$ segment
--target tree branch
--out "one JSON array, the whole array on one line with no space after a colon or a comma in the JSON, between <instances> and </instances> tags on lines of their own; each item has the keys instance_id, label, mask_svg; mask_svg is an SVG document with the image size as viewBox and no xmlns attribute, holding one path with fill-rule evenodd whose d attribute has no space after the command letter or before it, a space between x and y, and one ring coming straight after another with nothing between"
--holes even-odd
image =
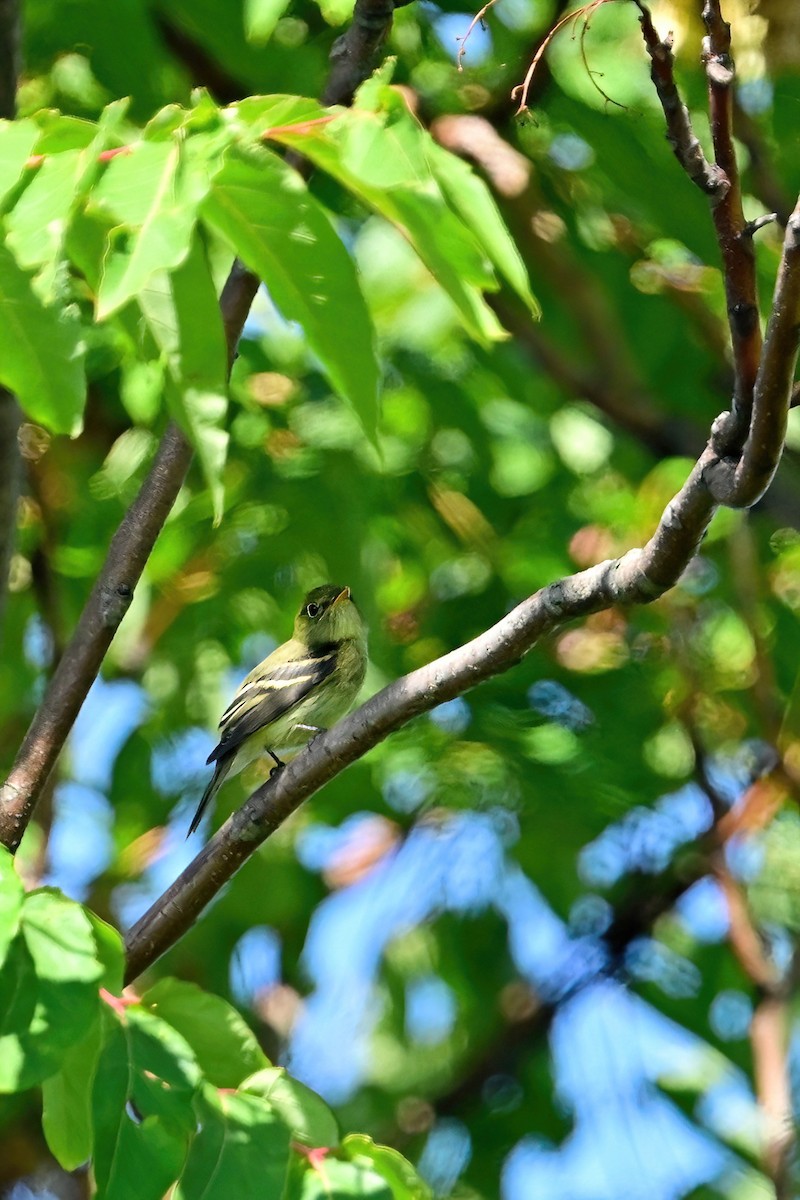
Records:
<instances>
[{"instance_id":1,"label":"tree branch","mask_svg":"<svg viewBox=\"0 0 800 1200\"><path fill-rule=\"evenodd\" d=\"M163 438L152 467L138 495L113 538L104 566L20 749L11 772L0 792L0 843L16 851L35 807L114 635L131 602L136 585L186 475L193 450L181 430L171 422ZM352 26L334 44L331 54L332 67L324 99L329 104L346 102L371 70L374 56L389 32L394 7L390 0L357 0ZM260 281L237 260L233 266L219 298L231 367L243 326Z\"/></svg>"},{"instance_id":2,"label":"tree branch","mask_svg":"<svg viewBox=\"0 0 800 1200\"><path fill-rule=\"evenodd\" d=\"M132 600L133 593L184 480L192 458L192 448L180 428L171 421L163 437L150 470L112 540L106 560L20 748L9 775L0 791L0 842L12 851L16 851L108 648ZM235 355L235 348L258 285L258 280L235 264L219 298L231 364Z\"/></svg>"},{"instance_id":3,"label":"tree branch","mask_svg":"<svg viewBox=\"0 0 800 1200\"><path fill-rule=\"evenodd\" d=\"M21 478L21 458L18 440L21 413L15 396L4 388L0 387L0 620L1 624L7 596L9 569L15 541L17 505Z\"/></svg>"},{"instance_id":4,"label":"tree branch","mask_svg":"<svg viewBox=\"0 0 800 1200\"><path fill-rule=\"evenodd\" d=\"M673 40L670 33L662 40L654 27L649 9L637 0L644 41L651 61L651 78L662 106L667 126L667 139L678 161L691 180L707 195L712 206L718 205L730 188L730 182L721 168L709 162L693 130L688 110L681 100L674 78Z\"/></svg>"},{"instance_id":5,"label":"tree branch","mask_svg":"<svg viewBox=\"0 0 800 1200\"><path fill-rule=\"evenodd\" d=\"M15 395L0 386L0 623L7 595L9 569L15 538L17 505L21 475L21 458L17 435L21 418L20 410ZM16 109L16 96L19 68L20 24L18 0L0 0L0 118L13 119Z\"/></svg>"},{"instance_id":6,"label":"tree branch","mask_svg":"<svg viewBox=\"0 0 800 1200\"><path fill-rule=\"evenodd\" d=\"M796 1143L788 1064L789 995L791 984L791 970L785 980L781 978L751 917L742 889L734 882L722 858L717 857L715 875L722 888L727 903L729 920L729 938L734 954L756 990L758 998L751 1022L750 1031L756 1094L764 1121L762 1159L764 1168L774 1187L776 1200L791 1200L795 1193L792 1183L791 1163Z\"/></svg>"},{"instance_id":7,"label":"tree branch","mask_svg":"<svg viewBox=\"0 0 800 1200\"><path fill-rule=\"evenodd\" d=\"M565 622L612 606L651 602L676 582L699 546L716 507L704 483L704 471L717 457L709 444L677 496L669 503L652 538L645 547L560 580L535 593L490 629L468 643L387 686L348 717L320 736L276 776L268 780L233 814L189 866L130 931L127 939L128 981L138 976L189 929L206 905L254 851L309 796L387 736L418 715L511 667L541 638Z\"/></svg>"},{"instance_id":8,"label":"tree branch","mask_svg":"<svg viewBox=\"0 0 800 1200\"><path fill-rule=\"evenodd\" d=\"M170 511L188 469L193 451L177 425L169 424L150 471L110 544L108 556L23 742L7 780L0 791L0 842L15 852L61 750L116 631L131 602L134 591L156 539Z\"/></svg>"},{"instance_id":9,"label":"tree branch","mask_svg":"<svg viewBox=\"0 0 800 1200\"><path fill-rule=\"evenodd\" d=\"M709 475L709 485L718 501L732 507L749 507L759 500L771 483L782 455L800 341L800 199L787 223L782 254L755 387L750 428L738 462L724 455L730 442L730 426L736 423L736 415L728 415L719 423L720 437L715 432L714 440L723 457L720 463Z\"/></svg>"},{"instance_id":10,"label":"tree branch","mask_svg":"<svg viewBox=\"0 0 800 1200\"><path fill-rule=\"evenodd\" d=\"M390 31L395 7L393 0L356 0L352 22L345 33L335 40L330 55L331 68L322 99L322 104L329 105L349 103L360 84L368 77L378 54Z\"/></svg>"},{"instance_id":11,"label":"tree branch","mask_svg":"<svg viewBox=\"0 0 800 1200\"><path fill-rule=\"evenodd\" d=\"M747 233L743 211L740 178L733 136L733 86L735 71L731 52L730 25L723 20L718 0L705 0L702 13L707 32L703 45L703 56L708 84L710 124L717 167L728 181L729 186L712 210L723 263L723 272L735 370L734 414L736 419L731 430L732 445L739 445L748 428L761 347L755 264L752 239Z\"/></svg>"}]
</instances>

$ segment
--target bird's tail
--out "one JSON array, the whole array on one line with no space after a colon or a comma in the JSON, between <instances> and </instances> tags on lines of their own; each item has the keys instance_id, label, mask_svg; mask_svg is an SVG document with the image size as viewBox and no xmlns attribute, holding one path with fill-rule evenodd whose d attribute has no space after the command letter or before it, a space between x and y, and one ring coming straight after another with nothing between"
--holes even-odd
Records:
<instances>
[{"instance_id":1,"label":"bird's tail","mask_svg":"<svg viewBox=\"0 0 800 1200\"><path fill-rule=\"evenodd\" d=\"M203 813L221 785L228 772L230 765L229 761L216 761L214 773L205 790L187 832L187 838L193 834L199 826Z\"/></svg>"}]
</instances>

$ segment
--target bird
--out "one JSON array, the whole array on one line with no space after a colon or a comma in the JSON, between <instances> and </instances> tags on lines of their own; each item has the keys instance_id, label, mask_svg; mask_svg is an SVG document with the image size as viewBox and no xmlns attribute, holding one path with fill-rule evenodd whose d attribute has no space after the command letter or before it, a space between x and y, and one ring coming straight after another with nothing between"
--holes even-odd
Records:
<instances>
[{"instance_id":1,"label":"bird","mask_svg":"<svg viewBox=\"0 0 800 1200\"><path fill-rule=\"evenodd\" d=\"M275 772L319 733L340 719L351 707L364 681L368 659L366 626L348 588L325 583L308 592L295 619L293 635L250 672L220 719L220 740L206 761L214 764L214 772L192 820L187 837L198 828L203 813L223 782L266 752L273 759Z\"/></svg>"}]
</instances>

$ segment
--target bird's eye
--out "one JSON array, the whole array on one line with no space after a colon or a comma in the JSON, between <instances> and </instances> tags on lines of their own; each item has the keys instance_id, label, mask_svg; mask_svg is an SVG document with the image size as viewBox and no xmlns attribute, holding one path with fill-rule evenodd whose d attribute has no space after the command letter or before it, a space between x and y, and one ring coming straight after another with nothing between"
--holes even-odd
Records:
<instances>
[{"instance_id":1,"label":"bird's eye","mask_svg":"<svg viewBox=\"0 0 800 1200\"><path fill-rule=\"evenodd\" d=\"M319 614L320 610L320 606L314 602L310 602L306 607L306 612L309 617L313 619Z\"/></svg>"}]
</instances>

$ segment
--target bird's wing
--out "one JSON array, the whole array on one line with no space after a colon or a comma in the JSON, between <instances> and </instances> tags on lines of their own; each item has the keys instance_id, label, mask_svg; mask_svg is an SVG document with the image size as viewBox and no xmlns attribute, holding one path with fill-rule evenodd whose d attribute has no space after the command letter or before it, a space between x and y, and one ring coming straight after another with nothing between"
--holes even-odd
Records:
<instances>
[{"instance_id":1,"label":"bird's wing","mask_svg":"<svg viewBox=\"0 0 800 1200\"><path fill-rule=\"evenodd\" d=\"M271 656L246 679L220 721L221 739L208 758L208 763L222 759L253 734L278 719L299 703L337 667L337 648L332 645L310 656L304 647L298 647L298 657L285 660L280 651Z\"/></svg>"}]
</instances>

